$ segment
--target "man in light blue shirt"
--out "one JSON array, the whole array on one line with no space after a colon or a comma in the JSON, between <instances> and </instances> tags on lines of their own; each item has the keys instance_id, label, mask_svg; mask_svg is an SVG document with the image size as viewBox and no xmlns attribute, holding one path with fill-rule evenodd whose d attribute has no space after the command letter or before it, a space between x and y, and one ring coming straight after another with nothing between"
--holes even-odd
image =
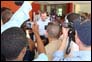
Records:
<instances>
[{"instance_id":1,"label":"man in light blue shirt","mask_svg":"<svg viewBox=\"0 0 92 62\"><path fill-rule=\"evenodd\" d=\"M37 23L39 26L39 32L40 36L45 36L45 28L48 24L48 23L51 21L47 19L47 13L45 12L41 12L41 14L39 20L38 19Z\"/></svg>"},{"instance_id":2,"label":"man in light blue shirt","mask_svg":"<svg viewBox=\"0 0 92 62\"><path fill-rule=\"evenodd\" d=\"M80 24L78 19L77 19L73 21L75 25L74 25L76 32L75 37L75 41L76 43L79 47L79 51L73 51L72 56L73 57L64 57L66 43L68 35L68 30L70 29L64 28L63 29L63 34L64 36L61 46L58 51L56 51L54 55L52 56L54 56L53 61L91 61L91 21L87 21L87 22L81 24L81 22Z\"/></svg>"},{"instance_id":3,"label":"man in light blue shirt","mask_svg":"<svg viewBox=\"0 0 92 62\"><path fill-rule=\"evenodd\" d=\"M64 58L64 52L62 51L58 51L56 52L55 52L53 61L91 61L91 51L73 51L72 55L74 55L72 57L68 57Z\"/></svg>"}]
</instances>

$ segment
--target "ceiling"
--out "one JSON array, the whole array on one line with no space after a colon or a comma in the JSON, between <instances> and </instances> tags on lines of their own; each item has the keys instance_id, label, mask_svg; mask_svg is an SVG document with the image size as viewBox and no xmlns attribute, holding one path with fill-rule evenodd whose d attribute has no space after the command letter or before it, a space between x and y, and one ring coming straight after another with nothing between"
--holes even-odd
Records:
<instances>
[{"instance_id":1,"label":"ceiling","mask_svg":"<svg viewBox=\"0 0 92 62\"><path fill-rule=\"evenodd\" d=\"M82 3L80 4L86 3L90 3L91 5L91 1L35 1L35 3L46 4L58 4L71 3L80 3L78 4Z\"/></svg>"}]
</instances>

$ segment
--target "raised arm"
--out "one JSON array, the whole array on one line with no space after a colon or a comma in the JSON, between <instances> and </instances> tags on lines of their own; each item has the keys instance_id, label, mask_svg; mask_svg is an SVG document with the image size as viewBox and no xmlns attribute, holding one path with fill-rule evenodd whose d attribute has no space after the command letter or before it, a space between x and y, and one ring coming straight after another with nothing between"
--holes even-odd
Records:
<instances>
[{"instance_id":1,"label":"raised arm","mask_svg":"<svg viewBox=\"0 0 92 62\"><path fill-rule=\"evenodd\" d=\"M37 49L39 53L46 53L45 50L44 44L43 43L40 37L38 30L38 26L35 22L35 25L34 23L32 28L34 33L36 37L37 43Z\"/></svg>"}]
</instances>

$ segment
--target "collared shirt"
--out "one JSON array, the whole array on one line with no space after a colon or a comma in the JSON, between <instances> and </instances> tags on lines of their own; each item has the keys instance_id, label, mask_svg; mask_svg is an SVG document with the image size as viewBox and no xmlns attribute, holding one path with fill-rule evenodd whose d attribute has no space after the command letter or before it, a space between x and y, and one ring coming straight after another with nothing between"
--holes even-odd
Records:
<instances>
[{"instance_id":1,"label":"collared shirt","mask_svg":"<svg viewBox=\"0 0 92 62\"><path fill-rule=\"evenodd\" d=\"M40 53L42 54L38 54L40 55L35 59L32 61L48 61L48 58L46 54L44 53Z\"/></svg>"},{"instance_id":2,"label":"collared shirt","mask_svg":"<svg viewBox=\"0 0 92 62\"><path fill-rule=\"evenodd\" d=\"M19 10L15 12L15 13L8 22L1 26L1 33L8 29L8 28L15 27L20 27L23 23L25 21L30 18L29 16L29 12L32 8L30 3L28 1L24 1L23 5L18 9Z\"/></svg>"},{"instance_id":3,"label":"collared shirt","mask_svg":"<svg viewBox=\"0 0 92 62\"><path fill-rule=\"evenodd\" d=\"M74 55L72 57L68 57L64 58L64 52L62 51L56 51L54 55L52 56L54 56L53 61L91 61L91 51L74 51L72 54Z\"/></svg>"},{"instance_id":4,"label":"collared shirt","mask_svg":"<svg viewBox=\"0 0 92 62\"><path fill-rule=\"evenodd\" d=\"M49 43L49 44L45 46L46 53L48 57L48 58L50 62L53 58L53 56L54 52L58 50L61 45L61 41L57 39L53 40Z\"/></svg>"},{"instance_id":5,"label":"collared shirt","mask_svg":"<svg viewBox=\"0 0 92 62\"><path fill-rule=\"evenodd\" d=\"M45 21L42 21L41 18L37 21L37 23L39 27L39 34L41 35L45 35L45 26L47 26L50 21L51 20L46 19Z\"/></svg>"},{"instance_id":6,"label":"collared shirt","mask_svg":"<svg viewBox=\"0 0 92 62\"><path fill-rule=\"evenodd\" d=\"M79 51L79 46L73 41L71 41L70 46L70 47L72 51L71 50L68 56L71 57L74 50L75 51ZM67 39L66 46L65 50L67 48L69 40L69 36ZM59 39L62 41L63 39L63 35L61 35Z\"/></svg>"}]
</instances>

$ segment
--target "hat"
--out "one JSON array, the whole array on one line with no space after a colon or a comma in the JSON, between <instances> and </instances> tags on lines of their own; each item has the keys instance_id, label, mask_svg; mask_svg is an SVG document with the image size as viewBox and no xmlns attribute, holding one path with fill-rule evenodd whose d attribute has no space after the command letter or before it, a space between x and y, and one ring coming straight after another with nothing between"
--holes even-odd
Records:
<instances>
[{"instance_id":1,"label":"hat","mask_svg":"<svg viewBox=\"0 0 92 62\"><path fill-rule=\"evenodd\" d=\"M80 21L79 22L77 18L74 22L74 27L76 31L77 29L78 36L79 38L82 42L83 43L86 45L89 45L87 46L91 45L91 21L87 21L81 24Z\"/></svg>"}]
</instances>

